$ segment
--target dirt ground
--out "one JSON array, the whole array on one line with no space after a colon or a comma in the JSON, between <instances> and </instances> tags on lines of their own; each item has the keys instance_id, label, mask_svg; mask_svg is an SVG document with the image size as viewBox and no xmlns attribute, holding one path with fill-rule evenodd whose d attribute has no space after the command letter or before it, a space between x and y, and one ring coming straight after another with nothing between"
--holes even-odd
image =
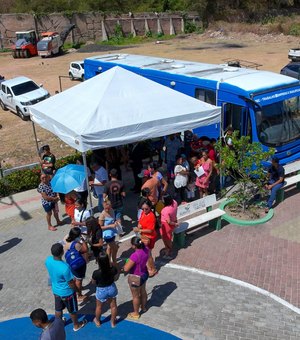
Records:
<instances>
[{"instance_id":1,"label":"dirt ground","mask_svg":"<svg viewBox=\"0 0 300 340\"><path fill-rule=\"evenodd\" d=\"M217 32L207 32L201 35L179 36L171 40L154 42L141 45L137 45L119 49L117 53L143 54L175 59L189 60L208 63L223 63L227 59L238 59L258 63L261 69L279 72L281 68L289 62L287 55L290 48L299 47L299 38L290 36L278 35L270 35L261 36L251 33L233 33L225 34L218 30ZM90 56L117 52L106 47L106 51L82 53L75 51L70 51L64 55L53 58L45 59L38 57L27 59L13 59L9 53L0 54L0 73L7 79L18 76L27 76L40 83L52 94L59 89L59 76L67 76L70 61L81 60ZM25 122L9 111L4 111L0 110L0 123L3 127L0 131L1 140L0 155L0 160L3 168L9 168L15 166L32 163L38 161L32 125L30 121ZM52 151L56 156L60 157L74 151L58 138L49 132L37 126L36 129L39 146L49 142ZM73 82L66 78L62 78L62 86L63 90L80 83L76 81Z\"/></svg>"}]
</instances>

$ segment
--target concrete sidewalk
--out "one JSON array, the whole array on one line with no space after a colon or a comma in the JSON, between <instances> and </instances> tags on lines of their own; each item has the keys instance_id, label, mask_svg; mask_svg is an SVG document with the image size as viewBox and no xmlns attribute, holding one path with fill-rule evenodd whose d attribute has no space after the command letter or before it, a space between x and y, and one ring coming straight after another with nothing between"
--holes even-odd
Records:
<instances>
[{"instance_id":1,"label":"concrete sidewalk","mask_svg":"<svg viewBox=\"0 0 300 340\"><path fill-rule=\"evenodd\" d=\"M292 195L276 208L274 218L264 225L253 227L238 227L226 224L219 233L204 227L188 236L186 248L179 250L176 258L169 263L163 262L159 255L162 244L160 239L157 243L154 250L157 266L161 267L158 275L148 281L147 286L149 297L148 312L143 315L138 323L148 325L168 332L183 339L300 339L300 322L298 304L299 279L298 275L300 246L299 241L299 217L295 207L299 201L299 194L292 191ZM40 197L35 189L0 200L0 229L1 239L0 246L1 266L0 270L1 292L0 319L5 320L22 316L28 316L32 309L40 307L46 309L48 313L54 313L53 298L47 283L47 275L44 265L44 260L49 254L50 245L63 238L69 229L68 225L61 226L56 232L49 232L46 227L44 213L40 204ZM118 303L120 316L124 317L132 309L129 289L125 278L121 276L117 284L119 289ZM95 305L94 288L88 285L85 290L90 296L90 302L81 307L80 314L93 314ZM118 255L123 259L128 257L129 241L120 246ZM84 284L87 285L96 264L90 262ZM89 339L88 328L81 333L84 338ZM105 337L105 329L100 329L99 335ZM135 206L135 196L131 196L132 205ZM121 336L117 326L115 336ZM13 334L2 339L14 339ZM215 276L209 272L220 274ZM291 302L293 306L283 301Z\"/></svg>"}]
</instances>

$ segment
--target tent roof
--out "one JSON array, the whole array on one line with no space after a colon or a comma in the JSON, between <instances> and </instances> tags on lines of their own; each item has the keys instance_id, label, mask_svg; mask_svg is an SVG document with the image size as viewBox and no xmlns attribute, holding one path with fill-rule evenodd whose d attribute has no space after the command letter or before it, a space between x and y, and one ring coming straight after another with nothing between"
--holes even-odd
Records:
<instances>
[{"instance_id":1,"label":"tent roof","mask_svg":"<svg viewBox=\"0 0 300 340\"><path fill-rule=\"evenodd\" d=\"M208 104L147 79L120 67L115 67L107 71L39 103L30 108L31 117L32 121L53 133L72 147L82 152L90 150L126 144L151 138L163 136L173 133L220 122L220 108Z\"/></svg>"}]
</instances>

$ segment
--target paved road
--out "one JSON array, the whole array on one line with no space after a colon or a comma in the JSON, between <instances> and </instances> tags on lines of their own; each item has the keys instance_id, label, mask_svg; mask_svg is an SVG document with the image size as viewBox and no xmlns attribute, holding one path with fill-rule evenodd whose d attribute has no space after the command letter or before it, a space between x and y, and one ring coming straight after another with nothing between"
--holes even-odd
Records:
<instances>
[{"instance_id":1,"label":"paved road","mask_svg":"<svg viewBox=\"0 0 300 340\"><path fill-rule=\"evenodd\" d=\"M272 222L263 226L250 228L240 228L230 225L226 226L219 232L203 230L188 237L188 247L179 251L176 259L168 264L160 261L159 254L161 240L157 244L157 263L161 268L158 275L148 281L149 309L138 322L166 331L183 339L300 339L300 317L297 305L292 309L267 296L247 287L218 278L210 277L185 266L206 270L242 280L252 283L258 282L257 286L266 289L272 280L280 279L280 286L290 281L292 295L298 284L298 281L288 274L299 270L296 266L299 257L297 231L287 233L291 239L289 241L279 221L283 218L278 212ZM55 232L47 232L45 224L44 215L35 191L16 195L12 199L19 208L7 205L10 199L0 200L0 256L1 260L0 277L1 290L0 321L28 315L32 309L39 307L45 308L48 313L53 313L53 298L47 283L47 275L43 264L52 243L61 239L69 231L69 225L64 225ZM120 316L125 316L131 309L130 294L125 278L121 277L118 282L119 293L118 300ZM87 287L86 292L91 295L89 303L81 307L80 313L92 315L94 308L94 287ZM280 207L293 219L291 204L296 204L299 193L285 200ZM123 258L127 256L128 243L123 243L118 254ZM85 283L86 285L96 264L90 262ZM275 273L262 282L264 268L269 268L270 273ZM258 251L271 241L265 252ZM285 228L294 226L285 219ZM261 272L256 272L259 263ZM286 297L279 292L278 296ZM286 269L282 271L284 264ZM297 255L292 258L291 254Z\"/></svg>"}]
</instances>

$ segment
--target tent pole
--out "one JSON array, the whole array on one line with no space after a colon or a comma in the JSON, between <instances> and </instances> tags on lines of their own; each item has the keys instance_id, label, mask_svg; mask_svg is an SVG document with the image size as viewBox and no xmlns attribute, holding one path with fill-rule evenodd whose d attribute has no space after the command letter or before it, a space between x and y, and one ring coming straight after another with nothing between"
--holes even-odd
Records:
<instances>
[{"instance_id":1,"label":"tent pole","mask_svg":"<svg viewBox=\"0 0 300 340\"><path fill-rule=\"evenodd\" d=\"M86 154L84 151L82 154L83 158L83 162L85 170L85 174L87 186L89 202L90 206L91 213L93 214L93 207L91 193L89 183L88 172L87 163Z\"/></svg>"},{"instance_id":2,"label":"tent pole","mask_svg":"<svg viewBox=\"0 0 300 340\"><path fill-rule=\"evenodd\" d=\"M35 126L34 122L32 120L32 126L35 140L37 153L38 155L39 160L40 158L40 163L42 160L41 155L39 151L39 147L37 137ZM41 163L40 164L41 166Z\"/></svg>"},{"instance_id":3,"label":"tent pole","mask_svg":"<svg viewBox=\"0 0 300 340\"><path fill-rule=\"evenodd\" d=\"M40 159L39 150L39 146L38 144L36 131L35 126L33 121L32 120L32 124L34 136L36 145L37 152L39 156Z\"/></svg>"}]
</instances>

